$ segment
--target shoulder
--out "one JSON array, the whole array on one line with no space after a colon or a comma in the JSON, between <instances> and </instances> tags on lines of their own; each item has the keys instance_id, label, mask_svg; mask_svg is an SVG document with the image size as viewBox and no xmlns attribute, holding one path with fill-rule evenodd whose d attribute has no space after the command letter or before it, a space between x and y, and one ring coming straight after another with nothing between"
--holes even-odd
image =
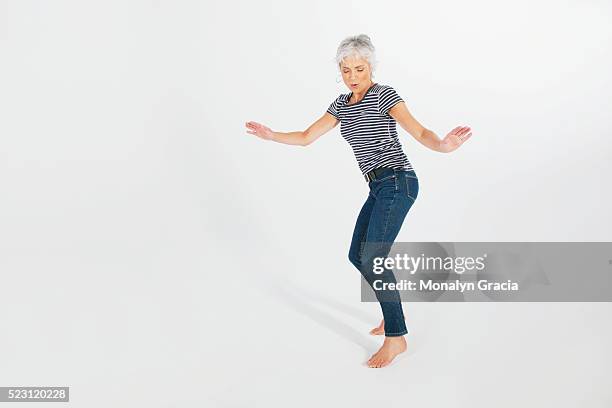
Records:
<instances>
[{"instance_id":1,"label":"shoulder","mask_svg":"<svg viewBox=\"0 0 612 408\"><path fill-rule=\"evenodd\" d=\"M327 110L327 112L331 114L339 120L341 119L341 113L343 109L347 102L348 96L348 94L341 94L335 98L330 104Z\"/></svg>"},{"instance_id":2,"label":"shoulder","mask_svg":"<svg viewBox=\"0 0 612 408\"><path fill-rule=\"evenodd\" d=\"M347 102L350 95L350 93L342 93L336 98L336 102L341 103L345 103Z\"/></svg>"},{"instance_id":3,"label":"shoulder","mask_svg":"<svg viewBox=\"0 0 612 408\"><path fill-rule=\"evenodd\" d=\"M392 86L384 84L378 85L377 86L376 92L380 103L384 104L391 103L395 101L403 101L402 98Z\"/></svg>"},{"instance_id":4,"label":"shoulder","mask_svg":"<svg viewBox=\"0 0 612 408\"><path fill-rule=\"evenodd\" d=\"M392 86L384 84L381 84L377 90L378 98L378 102L379 112L383 115L388 115L389 110L394 106L399 103L403 101L402 97L398 95L398 94Z\"/></svg>"},{"instance_id":5,"label":"shoulder","mask_svg":"<svg viewBox=\"0 0 612 408\"><path fill-rule=\"evenodd\" d=\"M347 94L340 94L334 99L332 103L334 106L339 108L347 103L349 96L348 92Z\"/></svg>"},{"instance_id":6,"label":"shoulder","mask_svg":"<svg viewBox=\"0 0 612 408\"><path fill-rule=\"evenodd\" d=\"M391 85L385 84L376 84L373 89L373 93L375 93L379 95L387 95L396 93L396 91Z\"/></svg>"}]
</instances>

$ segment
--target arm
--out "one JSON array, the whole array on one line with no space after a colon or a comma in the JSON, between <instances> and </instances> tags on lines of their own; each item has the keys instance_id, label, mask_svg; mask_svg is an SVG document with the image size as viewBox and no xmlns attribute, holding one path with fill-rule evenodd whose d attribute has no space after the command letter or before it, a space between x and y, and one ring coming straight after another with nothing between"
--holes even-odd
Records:
<instances>
[{"instance_id":1,"label":"arm","mask_svg":"<svg viewBox=\"0 0 612 408\"><path fill-rule=\"evenodd\" d=\"M247 122L246 125L249 129L247 133L253 134L263 139L270 140L285 144L302 146L306 146L312 143L337 125L339 121L327 111L325 114L303 131L289 132L276 132L265 126L256 122Z\"/></svg>"},{"instance_id":2,"label":"arm","mask_svg":"<svg viewBox=\"0 0 612 408\"><path fill-rule=\"evenodd\" d=\"M420 143L432 150L443 153L447 153L455 150L465 142L471 135L471 133L467 134L471 129L468 127L457 127L450 132L444 139L440 139L434 132L424 127L411 115L404 102L400 102L393 106L389 111L389 115L393 117L400 125L405 130L411 135Z\"/></svg>"},{"instance_id":3,"label":"arm","mask_svg":"<svg viewBox=\"0 0 612 408\"><path fill-rule=\"evenodd\" d=\"M433 132L427 129L423 126L412 116L404 102L398 103L389 110L389 115L395 119L397 123L420 143L434 151L441 152L440 147L441 139Z\"/></svg>"}]
</instances>

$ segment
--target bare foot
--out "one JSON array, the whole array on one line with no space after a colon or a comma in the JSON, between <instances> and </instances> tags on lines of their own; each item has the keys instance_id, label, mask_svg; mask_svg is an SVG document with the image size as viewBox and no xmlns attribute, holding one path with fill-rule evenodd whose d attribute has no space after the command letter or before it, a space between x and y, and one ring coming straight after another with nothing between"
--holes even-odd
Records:
<instances>
[{"instance_id":1,"label":"bare foot","mask_svg":"<svg viewBox=\"0 0 612 408\"><path fill-rule=\"evenodd\" d=\"M369 332L372 335L383 335L384 333L384 319L383 319L378 327L377 327L373 329Z\"/></svg>"},{"instance_id":2,"label":"bare foot","mask_svg":"<svg viewBox=\"0 0 612 408\"><path fill-rule=\"evenodd\" d=\"M396 356L407 350L407 344L404 336L395 336L391 337L386 337L382 346L368 361L368 366L371 368L380 368L389 365Z\"/></svg>"}]
</instances>

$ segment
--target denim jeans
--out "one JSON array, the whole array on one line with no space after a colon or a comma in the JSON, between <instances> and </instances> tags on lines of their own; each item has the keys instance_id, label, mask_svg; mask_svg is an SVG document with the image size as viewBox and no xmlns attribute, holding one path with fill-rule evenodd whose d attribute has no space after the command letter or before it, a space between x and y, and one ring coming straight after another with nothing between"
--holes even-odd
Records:
<instances>
[{"instance_id":1,"label":"denim jeans","mask_svg":"<svg viewBox=\"0 0 612 408\"><path fill-rule=\"evenodd\" d=\"M373 281L378 280L390 283L396 283L392 270L385 268L382 274L374 274L373 269L373 260L377 257L386 257L389 253L394 241L400 230L406 215L417 197L419 188L418 179L414 171L388 168L383 170L377 179L369 182L369 194L359 213L356 223L349 252L349 260L360 272L373 290L381 306L384 322L385 336L400 336L408 333L405 322L400 295L397 290L388 290L380 291L374 290Z\"/></svg>"}]
</instances>

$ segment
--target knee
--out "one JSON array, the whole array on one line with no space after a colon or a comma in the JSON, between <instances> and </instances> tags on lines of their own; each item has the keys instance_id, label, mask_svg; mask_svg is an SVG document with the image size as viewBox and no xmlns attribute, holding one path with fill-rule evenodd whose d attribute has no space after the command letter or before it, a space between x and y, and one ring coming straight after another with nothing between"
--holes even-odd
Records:
<instances>
[{"instance_id":1,"label":"knee","mask_svg":"<svg viewBox=\"0 0 612 408\"><path fill-rule=\"evenodd\" d=\"M351 263L352 264L358 269L360 268L361 264L361 259L360 254L356 251L351 251L353 250L349 251L348 258Z\"/></svg>"},{"instance_id":2,"label":"knee","mask_svg":"<svg viewBox=\"0 0 612 408\"><path fill-rule=\"evenodd\" d=\"M372 248L366 247L360 248L351 248L348 255L349 260L357 269L361 270L364 265L370 265L373 261L374 256L375 258L376 252Z\"/></svg>"}]
</instances>

